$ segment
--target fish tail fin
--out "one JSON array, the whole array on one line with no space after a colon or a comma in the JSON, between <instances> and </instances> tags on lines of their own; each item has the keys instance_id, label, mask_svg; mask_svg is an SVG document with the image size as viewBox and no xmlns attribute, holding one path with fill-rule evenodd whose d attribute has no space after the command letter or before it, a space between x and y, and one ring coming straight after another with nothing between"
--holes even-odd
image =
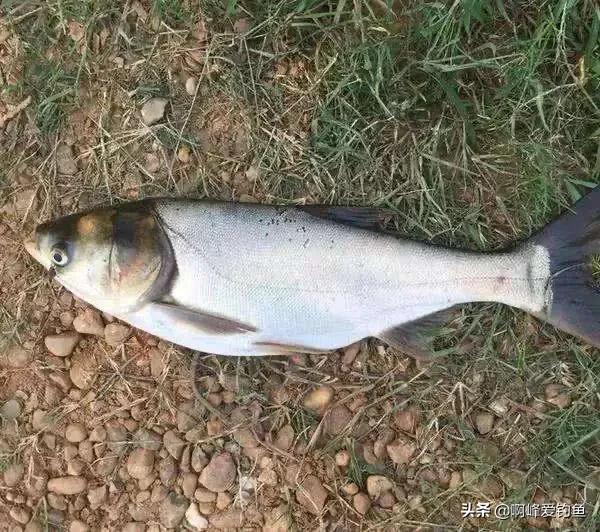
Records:
<instances>
[{"instance_id":1,"label":"fish tail fin","mask_svg":"<svg viewBox=\"0 0 600 532\"><path fill-rule=\"evenodd\" d=\"M547 250L550 262L550 272L547 307L538 316L560 329L579 337L600 348L600 185L575 204L567 212L544 228L540 233L532 238L533 245L543 246Z\"/></svg>"}]
</instances>

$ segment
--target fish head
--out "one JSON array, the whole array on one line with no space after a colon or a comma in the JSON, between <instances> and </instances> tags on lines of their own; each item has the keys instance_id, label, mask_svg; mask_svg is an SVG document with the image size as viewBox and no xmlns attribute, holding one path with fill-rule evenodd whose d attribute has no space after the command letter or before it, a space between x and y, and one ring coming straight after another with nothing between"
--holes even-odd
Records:
<instances>
[{"instance_id":1,"label":"fish head","mask_svg":"<svg viewBox=\"0 0 600 532\"><path fill-rule=\"evenodd\" d=\"M174 270L174 262L170 245L155 213L148 202L139 202L116 207L109 207L63 217L40 225L36 228L33 240L25 243L26 250L43 266L50 271L54 278L81 299L106 312L117 314L137 309L146 301L158 298L166 291Z\"/></svg>"}]
</instances>

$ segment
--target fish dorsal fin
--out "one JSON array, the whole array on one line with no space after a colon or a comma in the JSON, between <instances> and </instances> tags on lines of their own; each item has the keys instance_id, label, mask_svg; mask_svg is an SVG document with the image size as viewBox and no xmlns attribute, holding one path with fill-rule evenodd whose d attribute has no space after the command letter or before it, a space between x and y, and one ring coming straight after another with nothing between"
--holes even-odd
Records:
<instances>
[{"instance_id":1,"label":"fish dorsal fin","mask_svg":"<svg viewBox=\"0 0 600 532\"><path fill-rule=\"evenodd\" d=\"M346 225L368 229L381 229L385 224L394 214L383 209L364 207L344 207L324 205L304 205L297 208L313 216L320 218L334 221Z\"/></svg>"},{"instance_id":2,"label":"fish dorsal fin","mask_svg":"<svg viewBox=\"0 0 600 532\"><path fill-rule=\"evenodd\" d=\"M429 345L435 334L450 318L453 312L453 308L449 308L444 310L384 331L376 337L414 358L420 360L428 360L434 357L429 349Z\"/></svg>"},{"instance_id":3,"label":"fish dorsal fin","mask_svg":"<svg viewBox=\"0 0 600 532\"><path fill-rule=\"evenodd\" d=\"M257 331L257 329L251 325L240 322L234 319L200 310L186 307L170 302L152 302L147 304L151 307L151 311L156 313L158 317L162 316L169 320L174 326L179 326L194 330L201 334L220 335L244 334Z\"/></svg>"}]
</instances>

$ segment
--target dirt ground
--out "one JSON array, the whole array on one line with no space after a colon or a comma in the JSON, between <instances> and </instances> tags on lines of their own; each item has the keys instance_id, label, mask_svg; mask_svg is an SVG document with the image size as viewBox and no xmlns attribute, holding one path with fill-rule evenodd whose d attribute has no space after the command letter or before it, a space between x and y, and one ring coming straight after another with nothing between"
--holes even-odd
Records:
<instances>
[{"instance_id":1,"label":"dirt ground","mask_svg":"<svg viewBox=\"0 0 600 532\"><path fill-rule=\"evenodd\" d=\"M321 19L305 18L300 7L286 15L287 2L273 3L273 12L251 11L253 4L176 2L65 2L4 3L0 13L0 151L0 529L9 531L166 530L432 530L597 529L600 500L598 352L521 313L488 305L456 316L438 350L450 353L432 362L419 362L375 340L364 341L334 354L246 359L200 354L195 379L203 396L195 397L190 372L192 353L102 315L55 284L25 252L21 243L37 223L91 206L157 195L181 195L264 202L383 204L389 197L408 198L407 228L416 236L444 240L446 218L423 211L428 195L444 179L453 202L474 205L494 231L479 228L448 236L445 243L461 243L484 230L493 246L527 230L527 223L511 215L514 156L488 161L503 170L491 189L485 160L469 174L449 174L458 163L441 164L432 182L423 168L445 155L461 157L441 103L406 118L386 99L384 105L403 116L395 122L386 115L360 133L378 145L355 141L352 121L341 127L337 113L353 107L347 103L316 119L316 109L329 105L343 90L345 62L335 82L327 78L339 64L319 56L321 44L307 53L301 38L282 48L296 29ZM485 503L582 505L586 516L529 516L504 519L485 515ZM338 23L355 24L357 4L342 2L327 15ZM378 178L363 168L359 149L385 160ZM420 154L435 127L447 144L427 159ZM393 96L398 107L422 105L402 90ZM461 516L462 503L483 503L482 515ZM385 32L404 31L409 19L398 14ZM470 218L448 207L448 227ZM563 161L581 179L582 157ZM383 2L365 3L376 7L362 16L378 17ZM481 170L476 186L460 180ZM338 135L336 151L327 149L329 135ZM375 101L380 95L368 91L359 97ZM384 32L372 19L368 31ZM385 178L397 170L399 182Z\"/></svg>"}]
</instances>

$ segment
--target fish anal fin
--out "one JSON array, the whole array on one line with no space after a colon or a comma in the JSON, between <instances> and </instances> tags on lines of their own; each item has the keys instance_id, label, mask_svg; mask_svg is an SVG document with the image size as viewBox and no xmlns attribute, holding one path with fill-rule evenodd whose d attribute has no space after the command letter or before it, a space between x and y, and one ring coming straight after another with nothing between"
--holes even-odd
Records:
<instances>
[{"instance_id":1,"label":"fish anal fin","mask_svg":"<svg viewBox=\"0 0 600 532\"><path fill-rule=\"evenodd\" d=\"M425 317L388 329L377 335L377 337L392 346L412 357L418 360L430 360L435 358L430 349L430 344L435 334L450 318L453 312L452 308L445 310L425 316Z\"/></svg>"},{"instance_id":2,"label":"fish anal fin","mask_svg":"<svg viewBox=\"0 0 600 532\"><path fill-rule=\"evenodd\" d=\"M170 302L153 302L148 304L160 315L162 315L175 325L182 326L195 330L202 334L221 335L225 335L244 334L258 331L254 326L223 316L211 313L197 309L193 309Z\"/></svg>"},{"instance_id":3,"label":"fish anal fin","mask_svg":"<svg viewBox=\"0 0 600 532\"><path fill-rule=\"evenodd\" d=\"M382 229L385 224L392 218L393 214L389 211L381 209L364 207L344 207L324 205L306 205L297 207L297 208L313 216L320 218L334 221L346 225L368 229Z\"/></svg>"}]
</instances>

